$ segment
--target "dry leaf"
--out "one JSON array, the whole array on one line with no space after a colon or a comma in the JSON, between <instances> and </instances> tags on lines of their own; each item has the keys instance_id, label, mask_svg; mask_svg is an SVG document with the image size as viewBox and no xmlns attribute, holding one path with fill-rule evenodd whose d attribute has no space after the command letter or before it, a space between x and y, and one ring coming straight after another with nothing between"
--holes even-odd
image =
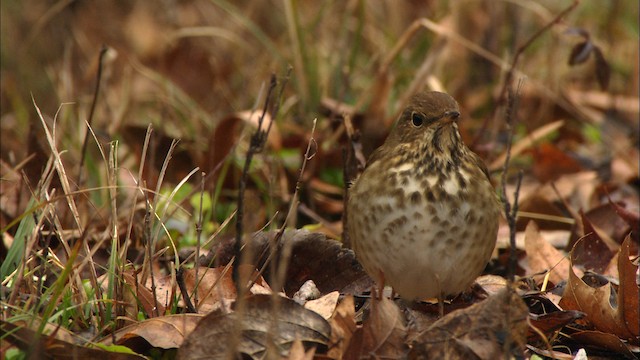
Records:
<instances>
[{"instance_id":1,"label":"dry leaf","mask_svg":"<svg viewBox=\"0 0 640 360\"><path fill-rule=\"evenodd\" d=\"M316 348L313 347L306 351L302 342L297 338L293 343L289 352L287 359L290 360L313 360Z\"/></svg>"},{"instance_id":2,"label":"dry leaf","mask_svg":"<svg viewBox=\"0 0 640 360\"><path fill-rule=\"evenodd\" d=\"M406 331L402 314L396 304L390 299L384 297L381 299L372 299L371 307L369 316L363 323L361 343L357 344L353 349L349 349L348 352L354 351L361 356L372 356L378 358L400 358L406 356L408 347L405 341Z\"/></svg>"},{"instance_id":3,"label":"dry leaf","mask_svg":"<svg viewBox=\"0 0 640 360\"><path fill-rule=\"evenodd\" d=\"M328 357L336 359L341 359L345 353L357 328L355 320L355 309L353 295L347 295L338 305L335 310L333 315L329 320L332 329L330 345L327 355Z\"/></svg>"},{"instance_id":4,"label":"dry leaf","mask_svg":"<svg viewBox=\"0 0 640 360\"><path fill-rule=\"evenodd\" d=\"M527 257L530 273L529 275L544 272L550 271L549 279L555 284L559 284L563 281L568 279L569 274L567 265L569 262L565 255L556 249L545 240L540 233L538 226L534 221L530 221L527 226L525 232L525 249L527 253Z\"/></svg>"},{"instance_id":5,"label":"dry leaf","mask_svg":"<svg viewBox=\"0 0 640 360\"><path fill-rule=\"evenodd\" d=\"M175 348L179 348L182 344L185 338L191 333L203 316L199 314L177 314L154 318L131 324L118 330L115 334L107 336L101 343L105 345L111 345L115 338L115 344L122 345L135 349L136 348L133 344L138 338L142 338L153 347L165 349Z\"/></svg>"},{"instance_id":6,"label":"dry leaf","mask_svg":"<svg viewBox=\"0 0 640 360\"><path fill-rule=\"evenodd\" d=\"M526 305L514 291L507 288L496 295L490 297L486 300L462 310L455 311L439 320L413 340L411 350L409 354L409 359L492 359L507 358L514 354L521 353L526 342L528 309Z\"/></svg>"},{"instance_id":7,"label":"dry leaf","mask_svg":"<svg viewBox=\"0 0 640 360\"><path fill-rule=\"evenodd\" d=\"M572 339L582 344L588 344L605 350L608 352L613 352L628 359L637 359L637 357L631 352L626 344L613 334L596 331L582 331L571 334Z\"/></svg>"},{"instance_id":8,"label":"dry leaf","mask_svg":"<svg viewBox=\"0 0 640 360\"><path fill-rule=\"evenodd\" d=\"M315 312L320 315L324 318L328 320L333 314L337 304L340 295L338 291L335 291L325 295L318 299L307 301L304 305L305 308Z\"/></svg>"},{"instance_id":9,"label":"dry leaf","mask_svg":"<svg viewBox=\"0 0 640 360\"><path fill-rule=\"evenodd\" d=\"M628 237L622 245L618 259L618 269L620 276L620 283L618 293L614 292L610 283L598 288L591 288L571 270L569 280L562 298L559 304L566 310L572 309L584 312L588 321L598 330L602 332L614 334L637 345L639 332L638 303L638 287L635 281L637 267L630 262L629 257L630 238ZM574 248L579 246L589 239L581 239ZM571 256L571 264L574 260L573 250ZM612 305L611 298L616 299Z\"/></svg>"},{"instance_id":10,"label":"dry leaf","mask_svg":"<svg viewBox=\"0 0 640 360\"><path fill-rule=\"evenodd\" d=\"M6 347L5 341L16 346L27 354L29 359L106 359L121 360L146 359L141 355L107 351L100 349L80 346L68 341L61 340L52 336L41 336L37 332L26 327L0 320L0 333L3 339L2 350L3 359Z\"/></svg>"},{"instance_id":11,"label":"dry leaf","mask_svg":"<svg viewBox=\"0 0 640 360\"><path fill-rule=\"evenodd\" d=\"M297 340L302 341L307 347L328 345L331 327L321 316L303 307L292 300L285 298L278 298L277 312L274 312L273 296L267 295L258 295L247 298L242 306L241 312L223 313L218 311L205 316L186 340L178 352L177 359L206 358L221 358L237 354L243 354L252 358L257 359L275 355L270 351L276 351L279 356L286 356L293 343Z\"/></svg>"}]
</instances>

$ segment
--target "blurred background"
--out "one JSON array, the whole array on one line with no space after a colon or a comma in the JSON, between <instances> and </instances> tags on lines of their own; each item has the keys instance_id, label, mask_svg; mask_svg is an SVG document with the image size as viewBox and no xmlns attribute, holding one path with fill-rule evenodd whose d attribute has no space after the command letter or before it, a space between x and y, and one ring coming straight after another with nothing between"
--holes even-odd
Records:
<instances>
[{"instance_id":1,"label":"blurred background","mask_svg":"<svg viewBox=\"0 0 640 360\"><path fill-rule=\"evenodd\" d=\"M341 117L346 113L353 121L365 156L382 142L408 95L422 88L447 91L459 101L463 112L461 127L466 142L485 159L498 180L508 132L505 122L504 82L516 51L575 2L569 1L466 0L380 1L230 1L218 0L100 1L62 0L58 2L26 0L1 2L1 148L3 197L2 228L25 210L31 188L36 188L51 152L35 108L36 103L54 136L71 180L78 181L78 169L98 75L101 50L104 46L100 90L90 124L103 150L117 140L118 180L124 189L138 173L147 126L154 125L143 178L147 186L154 189L172 139L180 139L163 179L162 190L169 191L195 167L206 173L208 233L215 231L234 209L238 178L256 121L249 115L252 109L261 109L270 75L275 74L281 84L286 82L277 117L265 151L253 161L247 199L248 229L257 230L270 221L283 222L314 121L317 117L316 155L304 173L300 214L293 226L316 224L332 237L340 237L344 174L344 153L349 143ZM515 66L512 83L522 83L514 128L516 142L542 129L535 144L515 155L513 165L525 171L527 179L540 184L586 170L597 171L600 180L638 189L638 1L583 0L523 49ZM91 137L86 155L82 188L99 188L106 185L107 172L95 141ZM186 210L184 224L192 222L200 175L192 177L174 200ZM100 218L109 199L105 192L88 191L94 206L85 220ZM561 119L562 126L544 130Z\"/></svg>"}]
</instances>

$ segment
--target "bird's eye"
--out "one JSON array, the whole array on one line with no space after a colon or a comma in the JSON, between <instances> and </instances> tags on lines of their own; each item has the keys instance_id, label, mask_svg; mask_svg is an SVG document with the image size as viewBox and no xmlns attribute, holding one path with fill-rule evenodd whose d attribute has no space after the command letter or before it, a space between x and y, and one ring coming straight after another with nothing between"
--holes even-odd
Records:
<instances>
[{"instance_id":1,"label":"bird's eye","mask_svg":"<svg viewBox=\"0 0 640 360\"><path fill-rule=\"evenodd\" d=\"M424 117L420 113L414 112L411 115L412 124L416 127L419 127L423 125L424 121Z\"/></svg>"}]
</instances>

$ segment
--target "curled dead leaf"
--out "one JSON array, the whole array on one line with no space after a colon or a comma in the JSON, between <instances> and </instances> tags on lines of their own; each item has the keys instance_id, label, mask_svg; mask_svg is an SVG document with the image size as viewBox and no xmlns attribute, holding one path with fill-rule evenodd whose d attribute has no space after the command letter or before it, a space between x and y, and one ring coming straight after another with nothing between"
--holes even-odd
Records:
<instances>
[{"instance_id":1,"label":"curled dead leaf","mask_svg":"<svg viewBox=\"0 0 640 360\"><path fill-rule=\"evenodd\" d=\"M132 324L118 330L115 334L107 336L101 343L104 345L109 345L114 344L113 339L116 345L123 345L136 350L140 353L145 353L147 349L142 349L138 347L139 339L143 339L153 347L165 349L178 348L182 345L184 338L191 333L203 316L198 314L178 314L154 318Z\"/></svg>"},{"instance_id":2,"label":"curled dead leaf","mask_svg":"<svg viewBox=\"0 0 640 360\"><path fill-rule=\"evenodd\" d=\"M508 287L497 294L480 303L471 306L465 309L452 312L435 323L413 340L411 350L409 354L409 359L494 359L510 357L513 353L521 353L526 342L528 309L526 305L518 295Z\"/></svg>"},{"instance_id":3,"label":"curled dead leaf","mask_svg":"<svg viewBox=\"0 0 640 360\"><path fill-rule=\"evenodd\" d=\"M527 253L527 257L529 268L532 274L540 273L550 271L549 279L555 284L559 284L563 281L567 280L569 275L567 265L569 262L565 255L548 243L545 238L541 235L538 227L535 221L530 221L527 225L525 232L525 249Z\"/></svg>"},{"instance_id":4,"label":"curled dead leaf","mask_svg":"<svg viewBox=\"0 0 640 360\"><path fill-rule=\"evenodd\" d=\"M404 318L398 306L390 299L384 297L381 299L372 299L369 317L364 321L363 326L355 335L356 339L347 350L347 358L355 358L363 356L370 356L374 358L402 358L406 356L408 349L405 338L406 336L406 328L404 324Z\"/></svg>"},{"instance_id":5,"label":"curled dead leaf","mask_svg":"<svg viewBox=\"0 0 640 360\"><path fill-rule=\"evenodd\" d=\"M329 342L331 328L327 321L314 312L306 309L292 300L278 297L278 303L274 304L274 298L269 295L258 295L247 298L238 310L230 313L214 312L204 317L178 350L177 359L206 358L226 358L235 354L242 354L254 359L277 356L286 356L296 340L301 340L307 350L313 347L326 346Z\"/></svg>"},{"instance_id":6,"label":"curled dead leaf","mask_svg":"<svg viewBox=\"0 0 640 360\"><path fill-rule=\"evenodd\" d=\"M611 282L598 288L593 288L588 285L572 271L569 272L569 280L562 298L559 304L566 310L578 310L584 312L588 321L598 331L613 334L638 346L639 324L640 320L638 316L638 286L635 282L635 275L638 267L629 260L630 237L627 237L622 246L618 258L618 268L620 279L620 284L617 292L613 291ZM582 239L573 247L576 248L589 239ZM572 250L570 257L572 265L574 260L574 251Z\"/></svg>"}]
</instances>

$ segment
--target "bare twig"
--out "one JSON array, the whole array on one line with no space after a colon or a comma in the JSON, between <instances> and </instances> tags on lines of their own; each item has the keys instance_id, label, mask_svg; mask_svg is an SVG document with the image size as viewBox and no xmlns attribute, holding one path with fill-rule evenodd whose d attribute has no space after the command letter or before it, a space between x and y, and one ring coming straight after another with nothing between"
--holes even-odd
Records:
<instances>
[{"instance_id":1,"label":"bare twig","mask_svg":"<svg viewBox=\"0 0 640 360\"><path fill-rule=\"evenodd\" d=\"M258 126L251 138L239 184L238 198L236 218L236 232L234 248L235 259L235 264L232 271L232 276L236 286L238 299L242 297L246 288L240 279L239 268L243 260L241 256L243 241L244 199L248 174L251 162L254 155L262 151L270 129L270 124L266 131L262 129L264 119L267 113L269 105L271 101L272 95L277 83L275 75L272 75L261 115L258 122Z\"/></svg>"},{"instance_id":2,"label":"bare twig","mask_svg":"<svg viewBox=\"0 0 640 360\"><path fill-rule=\"evenodd\" d=\"M248 177L248 173L252 158L256 154L262 151L271 128L279 110L280 102L283 94L283 90L289 78L292 68L289 68L277 97L271 113L271 120L266 130L262 130L263 122L268 110L272 97L274 91L277 85L276 76L272 75L266 96L262 113L259 119L257 128L250 140L250 146L246 156L243 170L240 179L237 210L236 211L236 234L234 248L235 261L233 265L232 276L237 290L236 311L238 318L233 330L229 347L230 351L235 351L241 330L239 324L241 324L245 306L244 295L252 284L248 281L245 281L246 278L240 274L240 266L251 259L251 254L246 251L242 252L243 244L242 240L243 236L244 194Z\"/></svg>"},{"instance_id":3,"label":"bare twig","mask_svg":"<svg viewBox=\"0 0 640 360\"><path fill-rule=\"evenodd\" d=\"M505 117L509 133L507 141L507 146L503 169L502 168L501 185L502 189L501 194L501 200L504 207L504 211L510 230L510 251L509 258L508 279L512 284L514 280L517 261L516 250L516 225L518 205L518 201L520 186L523 174L522 171L519 171L513 203L511 204L506 194L507 174L511 157L511 149L513 141L514 125L517 120L517 112L518 98L522 83L521 79L514 95L510 90L510 95Z\"/></svg>"},{"instance_id":4,"label":"bare twig","mask_svg":"<svg viewBox=\"0 0 640 360\"><path fill-rule=\"evenodd\" d=\"M176 275L176 281L181 293L182 298L189 313L198 313L196 308L191 301L186 284L184 280L184 267L177 267L175 271ZM195 288L197 289L197 285Z\"/></svg>"},{"instance_id":5,"label":"bare twig","mask_svg":"<svg viewBox=\"0 0 640 360\"><path fill-rule=\"evenodd\" d=\"M203 206L204 192L206 173L201 171L201 188L199 208L199 213L198 220L196 226L196 250L195 273L195 277L198 281L200 251L201 247L202 221L203 223ZM198 307L198 285L194 289L194 294L193 294L196 312ZM180 267L180 271L182 271L182 267Z\"/></svg>"},{"instance_id":6,"label":"bare twig","mask_svg":"<svg viewBox=\"0 0 640 360\"><path fill-rule=\"evenodd\" d=\"M538 38L553 26L558 23L579 4L579 0L574 0L574 2L560 13L545 26L541 28L535 33L517 49L514 56L501 88L497 102L489 116L485 118L480 129L477 133L476 138L472 141L471 148L475 147L480 139L480 137L484 132L488 125L489 121L495 117L497 110L504 103L507 93L512 81L519 58L530 45Z\"/></svg>"},{"instance_id":7,"label":"bare twig","mask_svg":"<svg viewBox=\"0 0 640 360\"><path fill-rule=\"evenodd\" d=\"M148 197L148 193L146 184L142 187L144 188L145 200L146 208L144 220L143 243L147 253L145 259L145 263L147 263L149 274L151 277L151 290L153 295L154 301L154 309L156 313L155 316L158 316L158 304L155 281L152 268L153 248L151 233L151 207L150 202ZM146 281L146 276L143 272L143 281ZM144 263L143 266L144 269Z\"/></svg>"},{"instance_id":8,"label":"bare twig","mask_svg":"<svg viewBox=\"0 0 640 360\"><path fill-rule=\"evenodd\" d=\"M102 75L104 57L108 49L106 45L103 45L100 51L99 55L99 59L97 72L96 79L96 85L94 90L94 94L90 110L87 121L88 125L87 131L86 131L81 151L81 157L78 170L77 187L80 188L82 184L82 172L86 155L88 145L89 135L90 133L89 128L91 127L99 93Z\"/></svg>"},{"instance_id":9,"label":"bare twig","mask_svg":"<svg viewBox=\"0 0 640 360\"><path fill-rule=\"evenodd\" d=\"M285 219L275 235L270 241L270 252L267 258L258 272L252 279L249 288L255 283L264 272L266 268L275 256L278 248L278 244L284 233L286 227L287 221L294 212L297 211L298 205L298 196L302 183L303 174L306 168L307 162L315 156L315 150L312 155L311 150L312 144L316 144L314 137L317 119L314 119L310 137L298 175L293 195L291 199L289 209L286 215ZM278 276L284 276L286 266L281 266L278 272L272 266L271 278L273 282L272 286L275 288L279 288L283 278ZM281 257L285 264L288 263L286 256Z\"/></svg>"}]
</instances>

